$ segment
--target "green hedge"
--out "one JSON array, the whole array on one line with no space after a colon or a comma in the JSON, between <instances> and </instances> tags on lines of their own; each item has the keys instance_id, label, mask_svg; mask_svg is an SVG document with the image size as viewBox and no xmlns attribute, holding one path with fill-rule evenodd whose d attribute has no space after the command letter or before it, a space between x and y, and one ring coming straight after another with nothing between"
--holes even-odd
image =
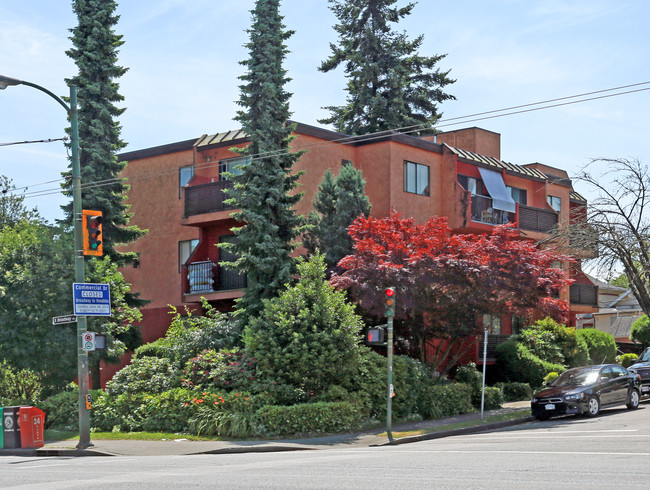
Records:
<instances>
[{"instance_id":1,"label":"green hedge","mask_svg":"<svg viewBox=\"0 0 650 490\"><path fill-rule=\"evenodd\" d=\"M616 361L618 363L623 367L627 368L628 367L635 363L638 358L638 355L634 353L626 353L628 354L623 354L619 356L617 356Z\"/></svg>"},{"instance_id":2,"label":"green hedge","mask_svg":"<svg viewBox=\"0 0 650 490\"><path fill-rule=\"evenodd\" d=\"M419 411L423 418L428 419L435 419L462 414L474 411L474 407L472 404L472 396L473 390L470 385L459 383L452 383L444 385L430 385L426 387L419 401Z\"/></svg>"},{"instance_id":3,"label":"green hedge","mask_svg":"<svg viewBox=\"0 0 650 490\"><path fill-rule=\"evenodd\" d=\"M504 398L506 402L526 400L530 400L532 397L532 389L528 383L516 382L500 382L495 385L502 391Z\"/></svg>"},{"instance_id":4,"label":"green hedge","mask_svg":"<svg viewBox=\"0 0 650 490\"><path fill-rule=\"evenodd\" d=\"M616 354L617 350L614 338L611 334L592 328L587 328L585 329L577 330L577 337L584 339L587 344L589 351L589 356L592 364L611 363L615 362Z\"/></svg>"},{"instance_id":5,"label":"green hedge","mask_svg":"<svg viewBox=\"0 0 650 490\"><path fill-rule=\"evenodd\" d=\"M544 361L530 352L526 346L514 340L509 340L499 345L496 352L498 373L500 378L504 381L527 383L534 387L541 387L545 377L549 372L554 371L560 373L565 371L565 366Z\"/></svg>"},{"instance_id":6,"label":"green hedge","mask_svg":"<svg viewBox=\"0 0 650 490\"><path fill-rule=\"evenodd\" d=\"M485 387L484 404L484 410L493 410L501 408L503 404L504 400L504 396L502 391L497 387L493 386ZM480 400L479 402L479 408L480 406Z\"/></svg>"},{"instance_id":7,"label":"green hedge","mask_svg":"<svg viewBox=\"0 0 650 490\"><path fill-rule=\"evenodd\" d=\"M339 432L358 428L363 420L359 405L348 402L318 402L316 403L307 403L290 406L265 406L257 412L259 423L267 435L285 435Z\"/></svg>"}]
</instances>

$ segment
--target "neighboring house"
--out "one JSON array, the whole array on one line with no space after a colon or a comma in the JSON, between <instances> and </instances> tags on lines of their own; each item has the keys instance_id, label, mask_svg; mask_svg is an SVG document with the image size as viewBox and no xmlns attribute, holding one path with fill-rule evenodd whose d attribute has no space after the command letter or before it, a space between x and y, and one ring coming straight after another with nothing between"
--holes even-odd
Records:
<instances>
[{"instance_id":1,"label":"neighboring house","mask_svg":"<svg viewBox=\"0 0 650 490\"><path fill-rule=\"evenodd\" d=\"M599 292L598 311L593 313L577 317L577 328L593 328L610 333L621 349L627 350L635 344L630 340L631 325L644 314L636 298L630 289L611 285L595 278L591 278L598 287Z\"/></svg>"},{"instance_id":2,"label":"neighboring house","mask_svg":"<svg viewBox=\"0 0 650 490\"><path fill-rule=\"evenodd\" d=\"M391 131L377 135L353 137L297 122L291 148L308 150L294 167L303 172L298 190L305 194L296 211L305 215L310 211L317 188L328 167L336 174L343 164L349 162L362 171L367 182L366 193L372 205L372 216L381 217L394 210L421 223L434 215L446 216L452 229L458 233L488 233L498 224L513 222L522 239L537 240L548 238L552 227L567 223L586 202L573 188L566 172L541 164L515 165L500 160L500 135L476 127L420 138ZM119 158L128 163L123 173L131 187L128 197L133 224L148 230L147 234L124 249L140 252L140 259L131 266L122 269L125 278L141 296L151 302L143 308L142 332L145 343L164 335L170 321L169 305L199 309L202 296L222 311L231 310L235 299L241 297L246 286L246 278L219 266L219 261L231 259L214 244L235 239L230 229L237 224L230 216L232 210L224 202L224 189L231 185L225 174L251 162L230 150L247 144L246 135L240 131L229 131L161 146L125 153ZM571 323L575 324L576 315L596 312L597 287L577 268L572 273L575 283L570 290L561 292L561 297L571 301ZM489 318L493 340L498 341L518 328L517 319L504 315ZM102 379L109 379L114 370L106 365Z\"/></svg>"}]
</instances>

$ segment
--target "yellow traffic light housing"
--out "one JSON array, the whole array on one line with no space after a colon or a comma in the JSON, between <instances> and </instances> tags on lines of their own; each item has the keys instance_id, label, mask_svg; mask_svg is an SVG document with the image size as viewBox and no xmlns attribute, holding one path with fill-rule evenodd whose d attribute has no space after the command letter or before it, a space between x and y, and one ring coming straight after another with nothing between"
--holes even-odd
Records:
<instances>
[{"instance_id":1,"label":"yellow traffic light housing","mask_svg":"<svg viewBox=\"0 0 650 490\"><path fill-rule=\"evenodd\" d=\"M83 255L99 256L103 256L102 231L102 223L103 219L101 211L87 210L82 210L83 249Z\"/></svg>"}]
</instances>

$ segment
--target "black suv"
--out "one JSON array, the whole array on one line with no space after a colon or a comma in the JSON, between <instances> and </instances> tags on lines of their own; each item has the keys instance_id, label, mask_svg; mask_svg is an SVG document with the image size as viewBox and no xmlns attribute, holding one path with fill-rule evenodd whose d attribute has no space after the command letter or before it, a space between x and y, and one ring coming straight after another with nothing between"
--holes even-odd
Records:
<instances>
[{"instance_id":1,"label":"black suv","mask_svg":"<svg viewBox=\"0 0 650 490\"><path fill-rule=\"evenodd\" d=\"M629 367L628 370L639 375L641 379L642 386L641 387L641 394L644 396L650 395L650 346L643 351L634 364Z\"/></svg>"}]
</instances>

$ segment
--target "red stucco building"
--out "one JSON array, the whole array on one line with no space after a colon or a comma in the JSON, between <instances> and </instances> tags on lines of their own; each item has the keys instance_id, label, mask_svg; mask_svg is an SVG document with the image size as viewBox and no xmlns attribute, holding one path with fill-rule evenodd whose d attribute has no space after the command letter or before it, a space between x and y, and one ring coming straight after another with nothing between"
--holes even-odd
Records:
<instances>
[{"instance_id":1,"label":"red stucco building","mask_svg":"<svg viewBox=\"0 0 650 490\"><path fill-rule=\"evenodd\" d=\"M344 162L349 162L362 171L374 217L387 216L392 209L421 223L435 215L447 216L452 230L461 233L486 233L499 223L514 222L522 238L533 240L547 238L549 229L558 224L568 223L573 211L587 203L574 191L566 171L540 164L515 165L501 160L499 134L476 127L431 136L419 137L390 132L379 135L353 137L316 127L297 123L292 149L307 150L295 167L296 171L304 170L299 189L305 195L297 206L297 213L308 214L319 183L328 167L336 174ZM223 189L231 184L222 175L244 160L229 149L247 145L246 135L239 131L231 131L122 154L120 158L128 163L123 175L132 187L127 197L133 213L132 223L149 232L126 249L140 252L139 261L121 271L141 298L152 301L143 308L142 334L145 343L163 335L170 322L169 305L199 307L201 296L224 311L232 306L233 300L241 296L246 285L245 278L219 267L220 249L214 244L232 239L230 210L224 203ZM575 284L561 295L571 301L571 323L575 325L575 314L596 312L597 288L578 268L573 273ZM498 319L491 318L495 342L518 327L508 314ZM101 379L109 379L115 370L105 365Z\"/></svg>"}]
</instances>

